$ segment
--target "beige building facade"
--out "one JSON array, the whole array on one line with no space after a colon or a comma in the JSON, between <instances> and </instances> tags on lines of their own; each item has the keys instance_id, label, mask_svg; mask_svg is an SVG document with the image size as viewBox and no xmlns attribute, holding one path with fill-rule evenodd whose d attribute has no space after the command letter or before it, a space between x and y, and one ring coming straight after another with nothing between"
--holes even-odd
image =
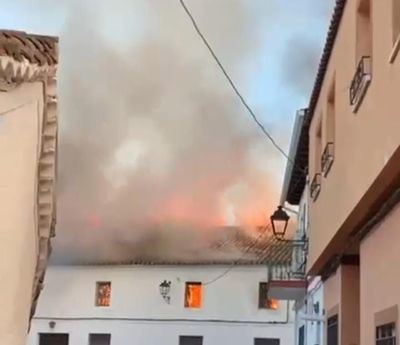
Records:
<instances>
[{"instance_id":1,"label":"beige building facade","mask_svg":"<svg viewBox=\"0 0 400 345\"><path fill-rule=\"evenodd\" d=\"M391 345L398 342L399 326L398 316L400 277L400 206L400 103L400 0L337 0L323 53L295 158L295 168L290 180L287 201L292 204L297 204L304 184L309 183L309 240L307 270L308 276L321 276L324 282L324 297L326 344L331 345L373 345Z\"/></svg>"},{"instance_id":2,"label":"beige building facade","mask_svg":"<svg viewBox=\"0 0 400 345\"><path fill-rule=\"evenodd\" d=\"M56 71L58 56L56 38L28 34L21 32L0 30L0 211L0 278L2 289L0 297L0 344L15 345L25 345L31 316L33 315L43 280L48 257L50 253L50 238L54 236L56 210L55 205L56 158L57 148L57 112Z\"/></svg>"}]
</instances>

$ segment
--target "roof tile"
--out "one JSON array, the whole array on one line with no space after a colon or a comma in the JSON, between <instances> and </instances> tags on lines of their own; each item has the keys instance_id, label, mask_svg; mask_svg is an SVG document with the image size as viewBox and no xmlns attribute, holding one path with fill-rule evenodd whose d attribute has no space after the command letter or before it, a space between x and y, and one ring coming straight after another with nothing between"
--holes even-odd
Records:
<instances>
[{"instance_id":1,"label":"roof tile","mask_svg":"<svg viewBox=\"0 0 400 345\"><path fill-rule=\"evenodd\" d=\"M46 64L51 66L58 64L58 39L55 37L45 36L30 34L20 31L0 30L0 56L7 56L11 57L17 61L21 62L26 59L29 63L36 64L42 66Z\"/></svg>"}]
</instances>

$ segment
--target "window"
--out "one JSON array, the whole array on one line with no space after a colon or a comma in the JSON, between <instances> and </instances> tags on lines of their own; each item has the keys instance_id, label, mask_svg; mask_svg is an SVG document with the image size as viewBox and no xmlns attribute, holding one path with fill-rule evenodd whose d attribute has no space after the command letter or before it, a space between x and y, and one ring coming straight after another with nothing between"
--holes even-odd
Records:
<instances>
[{"instance_id":1,"label":"window","mask_svg":"<svg viewBox=\"0 0 400 345\"><path fill-rule=\"evenodd\" d=\"M327 104L327 110L325 127L326 135L326 142L334 142L335 138L335 111L336 105L335 107L336 99L336 85L335 78L334 78L331 84L328 95Z\"/></svg>"},{"instance_id":2,"label":"window","mask_svg":"<svg viewBox=\"0 0 400 345\"><path fill-rule=\"evenodd\" d=\"M334 151L335 129L335 80L334 78L329 90L327 102L327 108L325 122L325 141L324 150L321 157L321 171L326 178L330 170L334 160Z\"/></svg>"},{"instance_id":3,"label":"window","mask_svg":"<svg viewBox=\"0 0 400 345\"><path fill-rule=\"evenodd\" d=\"M110 345L111 341L111 334L89 334L89 345Z\"/></svg>"},{"instance_id":4,"label":"window","mask_svg":"<svg viewBox=\"0 0 400 345\"><path fill-rule=\"evenodd\" d=\"M359 62L363 56L372 56L372 29L371 6L371 0L359 0L359 4L357 12L357 19L356 56L356 66Z\"/></svg>"},{"instance_id":5,"label":"window","mask_svg":"<svg viewBox=\"0 0 400 345\"><path fill-rule=\"evenodd\" d=\"M315 132L315 137L314 148L315 152L314 163L314 172L315 174L320 172L320 160L322 152L322 113L321 116L317 125Z\"/></svg>"},{"instance_id":6,"label":"window","mask_svg":"<svg viewBox=\"0 0 400 345\"><path fill-rule=\"evenodd\" d=\"M365 95L372 78L372 38L373 40L371 9L372 0L359 0L359 5L357 11L356 51L355 72L350 87L349 93L351 106L353 106L353 112L356 113Z\"/></svg>"},{"instance_id":7,"label":"window","mask_svg":"<svg viewBox=\"0 0 400 345\"><path fill-rule=\"evenodd\" d=\"M268 309L277 310L279 306L279 304L278 300L268 298L268 283L264 282L260 282L262 283L259 283L259 309Z\"/></svg>"},{"instance_id":8,"label":"window","mask_svg":"<svg viewBox=\"0 0 400 345\"><path fill-rule=\"evenodd\" d=\"M329 318L328 317L327 324L327 345L338 345L338 315L336 315Z\"/></svg>"},{"instance_id":9,"label":"window","mask_svg":"<svg viewBox=\"0 0 400 345\"><path fill-rule=\"evenodd\" d=\"M106 307L110 306L111 296L111 282L97 282L96 285L96 296L95 305L97 306Z\"/></svg>"},{"instance_id":10,"label":"window","mask_svg":"<svg viewBox=\"0 0 400 345\"><path fill-rule=\"evenodd\" d=\"M179 345L202 345L203 343L203 337L201 336L180 336L179 339Z\"/></svg>"},{"instance_id":11,"label":"window","mask_svg":"<svg viewBox=\"0 0 400 345\"><path fill-rule=\"evenodd\" d=\"M39 336L39 345L68 345L69 343L69 336L68 334L54 333L40 333Z\"/></svg>"},{"instance_id":12,"label":"window","mask_svg":"<svg viewBox=\"0 0 400 345\"><path fill-rule=\"evenodd\" d=\"M396 345L396 335L395 322L383 325L376 327L376 345Z\"/></svg>"},{"instance_id":13,"label":"window","mask_svg":"<svg viewBox=\"0 0 400 345\"><path fill-rule=\"evenodd\" d=\"M310 196L313 201L317 200L321 187L321 176L320 172L321 166L322 142L322 114L320 114L316 128L315 128L313 137L314 141L311 145L313 145L312 147L314 156L311 162L313 162L313 167L312 167L314 175L310 187Z\"/></svg>"},{"instance_id":14,"label":"window","mask_svg":"<svg viewBox=\"0 0 400 345\"><path fill-rule=\"evenodd\" d=\"M200 282L186 282L185 291L185 307L188 308L201 308L202 304L202 283Z\"/></svg>"},{"instance_id":15,"label":"window","mask_svg":"<svg viewBox=\"0 0 400 345\"><path fill-rule=\"evenodd\" d=\"M395 44L399 38L400 34L400 0L392 0L392 18L393 38L393 44Z\"/></svg>"},{"instance_id":16,"label":"window","mask_svg":"<svg viewBox=\"0 0 400 345\"><path fill-rule=\"evenodd\" d=\"M254 341L254 345L280 345L280 339L276 338L255 338Z\"/></svg>"},{"instance_id":17,"label":"window","mask_svg":"<svg viewBox=\"0 0 400 345\"><path fill-rule=\"evenodd\" d=\"M392 37L393 49L391 53L389 61L393 63L400 49L400 0L392 0Z\"/></svg>"},{"instance_id":18,"label":"window","mask_svg":"<svg viewBox=\"0 0 400 345\"><path fill-rule=\"evenodd\" d=\"M304 345L305 341L305 329L304 325L300 327L298 331L298 345Z\"/></svg>"}]
</instances>

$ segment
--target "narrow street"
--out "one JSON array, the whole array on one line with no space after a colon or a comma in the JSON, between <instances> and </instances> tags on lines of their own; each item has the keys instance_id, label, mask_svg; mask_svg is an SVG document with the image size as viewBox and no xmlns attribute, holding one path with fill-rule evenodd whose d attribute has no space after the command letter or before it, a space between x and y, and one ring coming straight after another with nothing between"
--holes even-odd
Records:
<instances>
[{"instance_id":1,"label":"narrow street","mask_svg":"<svg viewBox=\"0 0 400 345\"><path fill-rule=\"evenodd\" d=\"M0 345L397 345L399 333L400 221L400 56L400 0L116 0L112 2L101 0L0 0L0 283Z\"/></svg>"}]
</instances>

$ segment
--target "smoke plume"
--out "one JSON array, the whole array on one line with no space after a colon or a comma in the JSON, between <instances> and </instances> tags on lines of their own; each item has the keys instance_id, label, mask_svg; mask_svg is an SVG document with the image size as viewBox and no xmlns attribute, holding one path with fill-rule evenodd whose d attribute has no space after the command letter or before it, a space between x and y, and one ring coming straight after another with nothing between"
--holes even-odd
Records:
<instances>
[{"instance_id":1,"label":"smoke plume","mask_svg":"<svg viewBox=\"0 0 400 345\"><path fill-rule=\"evenodd\" d=\"M219 227L226 225L251 226L264 224L277 199L280 188L261 156L268 157L272 166L279 157L248 117L194 33L177 1L113 1L87 1L63 2L66 19L61 32L60 85L60 131L58 194L58 221L53 260L58 262L119 260L136 257L189 255L183 248L196 252L197 244L206 242ZM204 13L200 18L205 32L218 32L213 43L221 49L221 58L230 66L237 66L239 60L241 68L232 70L233 78L244 87L249 81L243 72L252 68L251 57L264 48L261 43L265 33L261 29L265 16L273 19L274 2L257 1L258 11L264 11L265 15L254 17L254 10L248 1L233 0L201 2L212 9L208 23ZM188 2L195 13L199 8L199 2ZM279 141L283 137L276 132Z\"/></svg>"}]
</instances>

